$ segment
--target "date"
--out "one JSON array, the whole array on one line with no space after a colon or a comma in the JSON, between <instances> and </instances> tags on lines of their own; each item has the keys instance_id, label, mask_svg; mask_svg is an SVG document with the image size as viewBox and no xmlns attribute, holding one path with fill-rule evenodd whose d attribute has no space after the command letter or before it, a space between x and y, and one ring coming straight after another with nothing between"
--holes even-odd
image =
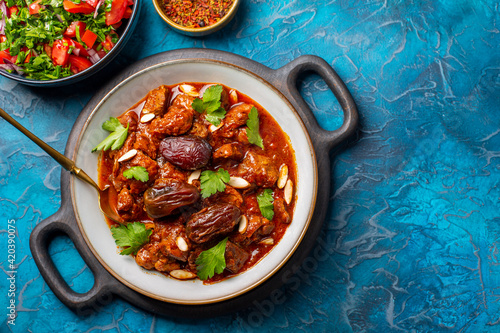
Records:
<instances>
[{"instance_id":1,"label":"date","mask_svg":"<svg viewBox=\"0 0 500 333\"><path fill-rule=\"evenodd\" d=\"M241 215L240 209L234 205L230 204L216 204L209 207L207 207L192 215L186 225L186 233L189 239L198 244L210 241L230 232L235 228L238 219Z\"/></svg>"},{"instance_id":2,"label":"date","mask_svg":"<svg viewBox=\"0 0 500 333\"><path fill-rule=\"evenodd\" d=\"M181 207L193 204L198 201L200 195L198 189L194 186L179 180L167 178L162 178L157 180L153 186L145 191L144 196L144 203L145 209L148 215L153 218L161 218L173 214Z\"/></svg>"},{"instance_id":3,"label":"date","mask_svg":"<svg viewBox=\"0 0 500 333\"><path fill-rule=\"evenodd\" d=\"M210 159L212 151L211 145L205 140L199 137L193 136L181 136L177 137L167 137L160 142L159 150L166 160L178 167L187 170L193 170L201 168L207 165Z\"/></svg>"}]
</instances>

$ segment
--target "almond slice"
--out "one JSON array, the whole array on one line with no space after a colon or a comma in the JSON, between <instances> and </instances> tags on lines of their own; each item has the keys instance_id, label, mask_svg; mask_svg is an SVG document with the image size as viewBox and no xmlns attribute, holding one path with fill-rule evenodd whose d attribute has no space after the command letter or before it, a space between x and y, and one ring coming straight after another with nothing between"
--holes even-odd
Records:
<instances>
[{"instance_id":1,"label":"almond slice","mask_svg":"<svg viewBox=\"0 0 500 333\"><path fill-rule=\"evenodd\" d=\"M216 126L212 124L209 127L209 128L211 132L214 132L223 126L223 125L222 121L218 126Z\"/></svg>"},{"instance_id":2,"label":"almond slice","mask_svg":"<svg viewBox=\"0 0 500 333\"><path fill-rule=\"evenodd\" d=\"M180 90L186 94L190 96L197 97L199 96L199 92L197 92L195 87L187 84L183 84L181 85L180 86Z\"/></svg>"},{"instance_id":3,"label":"almond slice","mask_svg":"<svg viewBox=\"0 0 500 333\"><path fill-rule=\"evenodd\" d=\"M244 179L240 177L230 177L230 179L228 183L231 186L238 189L244 189L249 187L250 185L250 183Z\"/></svg>"},{"instance_id":4,"label":"almond slice","mask_svg":"<svg viewBox=\"0 0 500 333\"><path fill-rule=\"evenodd\" d=\"M282 164L279 170L279 177L277 183L278 188L282 189L285 186L288 179L288 168L286 164Z\"/></svg>"},{"instance_id":5,"label":"almond slice","mask_svg":"<svg viewBox=\"0 0 500 333\"><path fill-rule=\"evenodd\" d=\"M143 115L140 120L141 123L146 123L150 121L155 118L155 114L153 113L147 113Z\"/></svg>"},{"instance_id":6,"label":"almond slice","mask_svg":"<svg viewBox=\"0 0 500 333\"><path fill-rule=\"evenodd\" d=\"M246 216L245 215L241 215L238 221L238 232L242 234L247 230L248 224L248 220Z\"/></svg>"},{"instance_id":7,"label":"almond slice","mask_svg":"<svg viewBox=\"0 0 500 333\"><path fill-rule=\"evenodd\" d=\"M261 242L260 240L260 244L269 245L274 245L274 239L272 238L267 238L263 239Z\"/></svg>"},{"instance_id":8,"label":"almond slice","mask_svg":"<svg viewBox=\"0 0 500 333\"><path fill-rule=\"evenodd\" d=\"M185 280L192 279L196 277L196 274L186 270L176 269L178 270L172 270L169 274L173 277L180 280Z\"/></svg>"},{"instance_id":9,"label":"almond slice","mask_svg":"<svg viewBox=\"0 0 500 333\"><path fill-rule=\"evenodd\" d=\"M193 171L189 176L187 181L189 183L187 184L192 184L193 181L197 179L199 179L199 178L201 174L201 170L197 170Z\"/></svg>"},{"instance_id":10,"label":"almond slice","mask_svg":"<svg viewBox=\"0 0 500 333\"><path fill-rule=\"evenodd\" d=\"M176 243L179 249L184 252L187 251L188 251L189 248L187 243L185 239L183 237L179 236L176 239Z\"/></svg>"},{"instance_id":11,"label":"almond slice","mask_svg":"<svg viewBox=\"0 0 500 333\"><path fill-rule=\"evenodd\" d=\"M291 203L293 194L293 183L289 178L288 181L286 183L284 190L284 197L285 201L287 204L288 205Z\"/></svg>"},{"instance_id":12,"label":"almond slice","mask_svg":"<svg viewBox=\"0 0 500 333\"><path fill-rule=\"evenodd\" d=\"M131 159L137 154L137 150L133 149L131 150L130 150L121 156L118 160L118 162L122 162L127 161Z\"/></svg>"},{"instance_id":13,"label":"almond slice","mask_svg":"<svg viewBox=\"0 0 500 333\"><path fill-rule=\"evenodd\" d=\"M236 91L235 90L231 90L229 94L229 99L231 104L235 104L238 103L238 95Z\"/></svg>"}]
</instances>

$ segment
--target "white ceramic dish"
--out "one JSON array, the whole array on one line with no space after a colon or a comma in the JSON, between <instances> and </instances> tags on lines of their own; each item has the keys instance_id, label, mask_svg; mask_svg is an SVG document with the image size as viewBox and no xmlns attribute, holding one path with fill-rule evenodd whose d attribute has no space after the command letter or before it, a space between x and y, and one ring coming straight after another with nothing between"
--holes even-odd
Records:
<instances>
[{"instance_id":1,"label":"white ceramic dish","mask_svg":"<svg viewBox=\"0 0 500 333\"><path fill-rule=\"evenodd\" d=\"M162 84L170 85L182 82L217 82L236 89L252 98L268 111L277 121L289 137L296 156L298 172L295 195L297 200L293 220L282 239L267 256L250 269L239 275L215 284L205 285L199 280L179 281L157 272L147 271L136 264L133 256L121 256L102 214L99 210L96 191L88 185L71 177L71 187L73 206L81 232L97 259L117 279L134 290L153 298L168 302L184 304L206 304L229 299L252 289L270 277L286 262L297 248L308 228L315 205L317 188L317 170L314 149L305 127L297 113L283 95L261 78L243 69L226 63L210 60L174 60L149 67L127 78L110 91L93 110L82 131L76 145L73 160L94 179L97 179L98 154L91 154L92 148L105 138L106 134L101 128L102 123L111 116L116 117L131 107L153 89Z\"/></svg>"}]
</instances>

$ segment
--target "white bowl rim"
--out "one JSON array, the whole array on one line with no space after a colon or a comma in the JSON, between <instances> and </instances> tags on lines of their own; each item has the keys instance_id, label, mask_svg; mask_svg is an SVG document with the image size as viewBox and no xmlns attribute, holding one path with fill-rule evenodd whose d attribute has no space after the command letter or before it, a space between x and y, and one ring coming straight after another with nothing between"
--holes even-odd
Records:
<instances>
[{"instance_id":1,"label":"white bowl rim","mask_svg":"<svg viewBox=\"0 0 500 333\"><path fill-rule=\"evenodd\" d=\"M313 166L312 175L313 181L310 202L310 208L301 230L300 234L290 250L281 260L279 264L260 278L260 280L235 292L225 295L208 299L193 300L189 300L160 296L154 293L141 289L113 270L100 255L93 245L85 231L78 211L75 193L75 186L74 177L70 177L70 190L73 210L75 215L78 227L86 243L89 247L93 254L103 267L114 277L119 281L128 287L142 294L152 298L166 302L173 303L191 305L195 305L215 303L233 298L249 291L255 288L263 283L278 271L290 258L299 246L307 231L311 222L316 202L318 183L318 176L316 155L313 144L306 127L301 117L294 107L284 95L279 90L266 80L254 73L242 67L226 62L219 60L198 58L196 59L179 59L164 61L142 69L126 78L114 86L99 102L92 110L85 122L78 137L73 153L73 160L76 161L77 156L82 139L92 119L104 102L108 99L121 87L133 79L158 67L187 63L201 63L214 64L230 68L234 70L242 72L259 81L273 91L288 107L292 112L302 129L302 133L307 141L311 160ZM229 281L245 274L248 270L229 279ZM254 269L262 260L261 258L250 270ZM146 274L157 274L149 271L143 269ZM164 275L164 279L175 279ZM264 258L268 256L275 249L273 248ZM183 283L189 283L189 281L180 281ZM266 110L272 115L272 111ZM220 284L227 280L216 283ZM185 82L180 80L178 83ZM255 101L260 104L258 100Z\"/></svg>"}]
</instances>

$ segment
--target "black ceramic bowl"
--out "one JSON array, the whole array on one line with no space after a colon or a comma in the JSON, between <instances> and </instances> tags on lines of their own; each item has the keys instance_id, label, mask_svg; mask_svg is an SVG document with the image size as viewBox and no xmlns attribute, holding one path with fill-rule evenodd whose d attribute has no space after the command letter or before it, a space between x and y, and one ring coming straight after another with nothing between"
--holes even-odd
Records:
<instances>
[{"instance_id":1,"label":"black ceramic bowl","mask_svg":"<svg viewBox=\"0 0 500 333\"><path fill-rule=\"evenodd\" d=\"M0 70L0 75L16 81L23 84L40 87L53 87L73 84L82 80L96 73L110 63L121 51L131 36L136 25L139 17L142 0L135 0L135 3L132 9L132 13L129 19L124 22L117 32L118 32L120 37L118 41L115 45L103 58L93 65L85 70L67 77L51 80L39 80L29 79L17 73L9 73L3 70Z\"/></svg>"}]
</instances>

